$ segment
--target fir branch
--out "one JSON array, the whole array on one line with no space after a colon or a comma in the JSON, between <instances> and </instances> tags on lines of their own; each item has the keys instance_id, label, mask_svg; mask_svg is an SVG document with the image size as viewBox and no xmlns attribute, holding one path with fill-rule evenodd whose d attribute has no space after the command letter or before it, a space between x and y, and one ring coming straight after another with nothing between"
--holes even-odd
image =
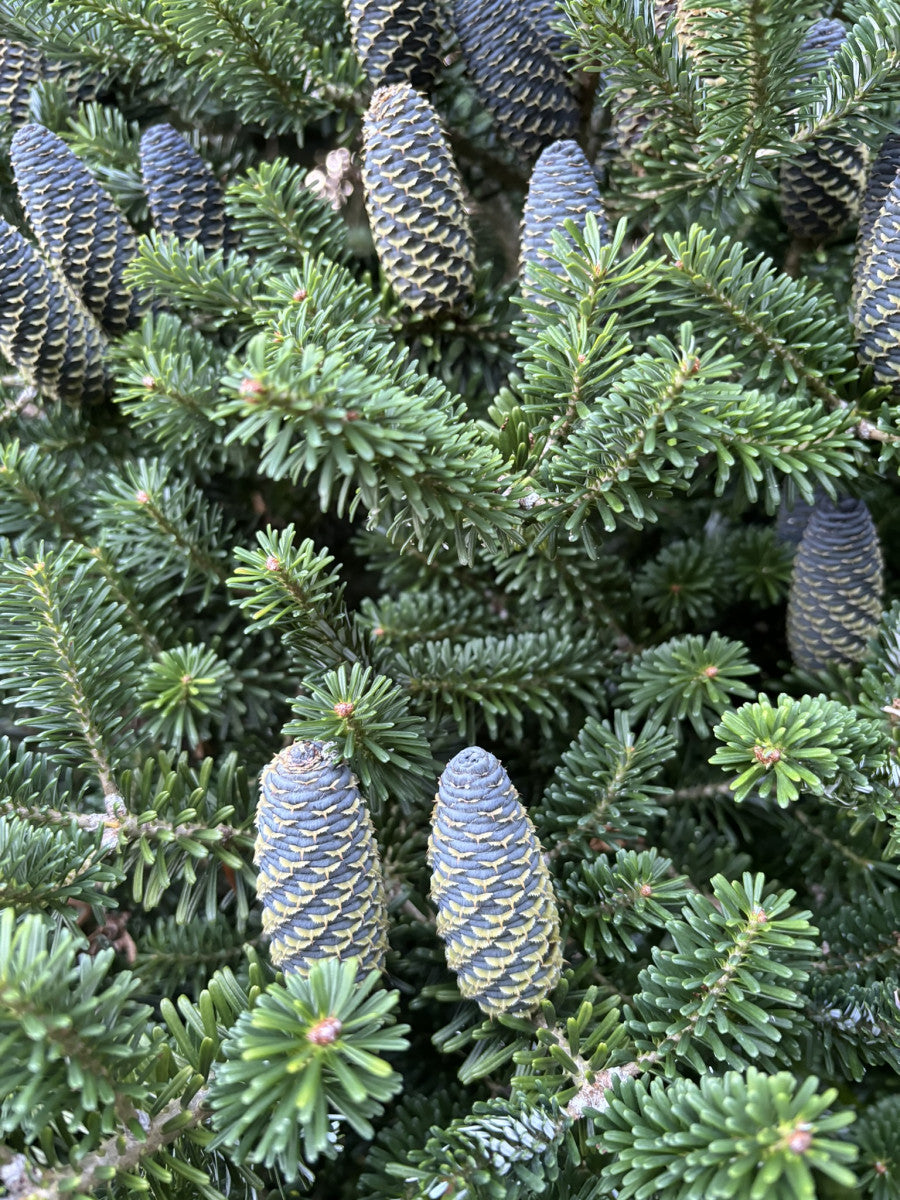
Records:
<instances>
[{"instance_id":1,"label":"fir branch","mask_svg":"<svg viewBox=\"0 0 900 1200\"><path fill-rule=\"evenodd\" d=\"M551 857L578 858L599 844L615 845L645 837L649 821L662 813L656 798L666 791L655 782L666 762L674 756L677 747L673 735L662 730L658 722L650 721L635 736L627 713L615 712L613 723L589 717L577 738L564 754L540 804L533 811L534 820Z\"/></svg>"},{"instance_id":2,"label":"fir branch","mask_svg":"<svg viewBox=\"0 0 900 1200\"><path fill-rule=\"evenodd\" d=\"M111 1179L131 1173L147 1159L178 1140L191 1130L198 1128L208 1119L207 1090L201 1089L185 1103L178 1097L139 1125L139 1131L117 1132L80 1160L77 1170L62 1168L37 1168L30 1163L25 1169L29 1200L93 1200L99 1188L108 1186Z\"/></svg>"},{"instance_id":3,"label":"fir branch","mask_svg":"<svg viewBox=\"0 0 900 1200\"><path fill-rule=\"evenodd\" d=\"M710 1057L740 1070L749 1060L790 1062L797 1056L797 1012L803 1001L796 988L808 978L808 963L816 947L810 936L817 932L807 919L809 912L786 915L793 891L765 896L765 879L745 873L742 883L730 883L718 875L711 882L715 904L704 896L688 895L682 919L667 926L674 948L653 951L653 964L639 973L640 989L627 1023L647 1064L662 1063L671 1074L677 1057L684 1057L702 1074Z\"/></svg>"},{"instance_id":4,"label":"fir branch","mask_svg":"<svg viewBox=\"0 0 900 1200\"><path fill-rule=\"evenodd\" d=\"M520 737L526 717L537 720L546 731L567 717L566 702L576 701L589 710L596 704L592 686L603 666L593 637L573 638L567 631L552 633L538 633L471 639L461 643L447 641L413 644L405 654L397 654L391 666L391 674L402 684L433 727L449 716L470 742L475 740L475 731L481 718L492 736L496 736L501 721Z\"/></svg>"},{"instance_id":5,"label":"fir branch","mask_svg":"<svg viewBox=\"0 0 900 1200\"><path fill-rule=\"evenodd\" d=\"M672 301L679 310L688 309L699 326L727 336L740 356L750 351L751 361L758 364L757 378L764 378L759 368L770 376L775 387L782 379L795 388L800 386L835 409L844 403L837 389L856 378L856 369L852 364L852 335L847 321L840 317L818 287L803 280L793 280L776 271L772 260L761 254L751 258L740 243L693 225L686 235L665 235L664 240L672 259L665 276Z\"/></svg>"},{"instance_id":6,"label":"fir branch","mask_svg":"<svg viewBox=\"0 0 900 1200\"><path fill-rule=\"evenodd\" d=\"M70 920L74 918L73 904L79 903L99 908L115 907L115 901L105 895L105 889L122 881L124 876L121 871L100 861L102 853L100 841L96 836L89 836L73 825L38 830L20 818L0 818L0 902L19 913L30 910L48 911Z\"/></svg>"},{"instance_id":7,"label":"fir branch","mask_svg":"<svg viewBox=\"0 0 900 1200\"><path fill-rule=\"evenodd\" d=\"M198 69L199 78L230 107L235 108L246 121L260 124L270 134L292 131L299 136L310 121L329 114L336 106L353 112L361 110L359 91L364 76L352 50L330 44L314 45L306 38L307 30L287 3L248 7L233 0L182 0L165 4L165 22L188 66Z\"/></svg>"},{"instance_id":8,"label":"fir branch","mask_svg":"<svg viewBox=\"0 0 900 1200\"><path fill-rule=\"evenodd\" d=\"M10 615L5 639L0 642L0 670L18 705L41 711L44 737L55 743L55 752L95 771L106 794L115 792L114 765L132 751L141 738L129 730L129 745L121 745L122 737L135 718L133 688L139 657L136 639L123 631L120 610L111 598L108 585L89 556L76 545L56 554L44 553L37 558L6 562L0 586Z\"/></svg>"},{"instance_id":9,"label":"fir branch","mask_svg":"<svg viewBox=\"0 0 900 1200\"><path fill-rule=\"evenodd\" d=\"M879 109L900 99L900 88L897 81L900 68L900 7L892 0L880 0L879 4L866 11L848 31L846 39L834 54L826 69L817 79L819 94L805 101L797 115L793 141L798 146L808 145L827 131L839 131L842 135L864 139Z\"/></svg>"}]
</instances>

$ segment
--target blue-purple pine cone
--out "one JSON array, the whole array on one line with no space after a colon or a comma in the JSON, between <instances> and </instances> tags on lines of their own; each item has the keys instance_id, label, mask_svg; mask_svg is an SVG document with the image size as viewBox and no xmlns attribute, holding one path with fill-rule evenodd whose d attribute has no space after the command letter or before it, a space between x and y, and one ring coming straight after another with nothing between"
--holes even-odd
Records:
<instances>
[{"instance_id":1,"label":"blue-purple pine cone","mask_svg":"<svg viewBox=\"0 0 900 1200\"><path fill-rule=\"evenodd\" d=\"M564 220L571 219L583 229L587 213L594 213L604 239L608 239L608 229L602 201L594 172L585 154L573 140L562 140L549 145L539 157L533 171L523 212L520 252L519 280L524 294L533 295L535 283L531 276L530 268L535 265L548 267L562 279L565 275L563 267L554 257L553 232L558 229L570 243L572 239L563 228Z\"/></svg>"},{"instance_id":2,"label":"blue-purple pine cone","mask_svg":"<svg viewBox=\"0 0 900 1200\"><path fill-rule=\"evenodd\" d=\"M864 210L865 228L861 219L852 302L854 324L858 338L857 355L861 364L871 366L876 382L890 386L894 395L900 397L900 135L894 135L886 144L873 167Z\"/></svg>"},{"instance_id":3,"label":"blue-purple pine cone","mask_svg":"<svg viewBox=\"0 0 900 1200\"><path fill-rule=\"evenodd\" d=\"M368 215L376 252L384 276L405 306L423 316L436 316L461 308L471 298L474 282L474 258L470 226L461 181L438 118L429 102L406 83L376 89L363 123L363 178Z\"/></svg>"},{"instance_id":4,"label":"blue-purple pine cone","mask_svg":"<svg viewBox=\"0 0 900 1200\"><path fill-rule=\"evenodd\" d=\"M17 229L0 218L0 351L29 384L34 385L44 396L74 404L85 404L103 400L108 393L109 381L104 359L108 343L100 327L62 277L53 271Z\"/></svg>"},{"instance_id":5,"label":"blue-purple pine cone","mask_svg":"<svg viewBox=\"0 0 900 1200\"><path fill-rule=\"evenodd\" d=\"M445 943L447 963L456 972L461 995L474 999L489 1016L505 1013L523 1015L532 1011L556 986L562 970L559 917L550 876L536 832L503 766L495 756L476 746L461 751L448 763L440 779L433 815L427 860L432 871L431 896L438 908L437 931Z\"/></svg>"},{"instance_id":6,"label":"blue-purple pine cone","mask_svg":"<svg viewBox=\"0 0 900 1200\"><path fill-rule=\"evenodd\" d=\"M838 138L823 136L813 140L797 159L782 168L780 175L782 217L789 230L797 236L816 241L824 241L837 235L856 215L865 181L867 158L865 148ZM807 82L826 66L846 38L846 31L842 22L835 19L822 19L814 23L801 46L796 79L799 84Z\"/></svg>"},{"instance_id":7,"label":"blue-purple pine cone","mask_svg":"<svg viewBox=\"0 0 900 1200\"><path fill-rule=\"evenodd\" d=\"M441 15L438 0L346 0L346 7L355 51L371 84L376 87L405 81L422 90L426 90L434 83L441 67Z\"/></svg>"},{"instance_id":8,"label":"blue-purple pine cone","mask_svg":"<svg viewBox=\"0 0 900 1200\"><path fill-rule=\"evenodd\" d=\"M271 961L284 972L307 975L313 963L319 959L359 957L359 976L384 966L387 923L385 891L373 825L355 778L346 763L334 760L325 745L318 742L296 742L279 753L263 770L257 814L257 836L254 860L259 868L257 893L263 904L262 931L269 936Z\"/></svg>"},{"instance_id":9,"label":"blue-purple pine cone","mask_svg":"<svg viewBox=\"0 0 900 1200\"><path fill-rule=\"evenodd\" d=\"M502 0L455 0L454 23L462 50L466 70L484 107L492 117L497 137L529 161L533 161L548 142L575 136L579 123L579 106L573 82L544 39L528 19L528 9Z\"/></svg>"},{"instance_id":10,"label":"blue-purple pine cone","mask_svg":"<svg viewBox=\"0 0 900 1200\"><path fill-rule=\"evenodd\" d=\"M236 242L229 225L222 186L207 164L182 136L170 124L160 124L148 128L141 137L140 152L142 175L154 228L160 235L172 237L181 242L195 242L208 251L232 249Z\"/></svg>"},{"instance_id":11,"label":"blue-purple pine cone","mask_svg":"<svg viewBox=\"0 0 900 1200\"><path fill-rule=\"evenodd\" d=\"M87 168L56 134L37 124L26 124L15 133L11 144L10 157L23 208L47 260L60 271L109 335L117 335L136 325L141 315L140 297L124 282L125 269L138 250L133 230L106 191L97 182Z\"/></svg>"},{"instance_id":12,"label":"blue-purple pine cone","mask_svg":"<svg viewBox=\"0 0 900 1200\"><path fill-rule=\"evenodd\" d=\"M557 0L527 0L521 7L522 18L528 21L553 56L558 58L563 55L572 44L565 32L561 32L557 27L563 20L563 14Z\"/></svg>"},{"instance_id":13,"label":"blue-purple pine cone","mask_svg":"<svg viewBox=\"0 0 900 1200\"><path fill-rule=\"evenodd\" d=\"M44 78L44 59L41 52L20 43L5 38L0 40L0 112L5 116L10 127L16 128L29 119L30 94L33 87Z\"/></svg>"},{"instance_id":14,"label":"blue-purple pine cone","mask_svg":"<svg viewBox=\"0 0 900 1200\"><path fill-rule=\"evenodd\" d=\"M787 639L794 664L802 670L819 670L833 664L852 664L863 659L868 642L876 632L882 611L883 568L881 546L869 511L863 500L848 498L835 502L825 498L818 499L808 520L795 556L787 609Z\"/></svg>"}]
</instances>

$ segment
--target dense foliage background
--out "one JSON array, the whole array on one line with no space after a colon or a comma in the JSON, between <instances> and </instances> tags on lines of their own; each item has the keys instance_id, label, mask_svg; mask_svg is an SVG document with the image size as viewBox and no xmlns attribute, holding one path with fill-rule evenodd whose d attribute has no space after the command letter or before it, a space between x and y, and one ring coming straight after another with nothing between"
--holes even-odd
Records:
<instances>
[{"instance_id":1,"label":"dense foliage background","mask_svg":"<svg viewBox=\"0 0 900 1200\"><path fill-rule=\"evenodd\" d=\"M721 0L712 7L604 0L504 4L354 3L349 18L335 0L4 0L0 5L0 343L6 362L0 397L0 721L0 1185L10 1197L574 1198L900 1196L900 854L898 521L900 289L900 11L892 1ZM474 744L498 756L532 818L553 891L521 890L561 920L563 975L539 1005L490 1017L461 995L436 928L426 849L438 777L453 755ZM352 771L374 826L388 909L386 969L358 981L352 956L276 975L256 896L255 819L260 771L292 739L323 741ZM541 216L520 257L518 230L526 200ZM827 533L844 512L858 517L851 540ZM540 151L573 145L531 177Z\"/></svg>"}]
</instances>

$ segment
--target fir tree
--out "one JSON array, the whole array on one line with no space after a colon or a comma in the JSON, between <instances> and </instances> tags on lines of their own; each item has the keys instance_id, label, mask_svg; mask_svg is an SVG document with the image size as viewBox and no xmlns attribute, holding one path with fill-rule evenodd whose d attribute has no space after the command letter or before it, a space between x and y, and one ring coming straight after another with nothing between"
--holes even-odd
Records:
<instances>
[{"instance_id":1,"label":"fir tree","mask_svg":"<svg viewBox=\"0 0 900 1200\"><path fill-rule=\"evenodd\" d=\"M685 3L681 0L464 0L0 0L0 1194L16 1198L413 1200L900 1199L900 443L899 6L892 0Z\"/></svg>"}]
</instances>

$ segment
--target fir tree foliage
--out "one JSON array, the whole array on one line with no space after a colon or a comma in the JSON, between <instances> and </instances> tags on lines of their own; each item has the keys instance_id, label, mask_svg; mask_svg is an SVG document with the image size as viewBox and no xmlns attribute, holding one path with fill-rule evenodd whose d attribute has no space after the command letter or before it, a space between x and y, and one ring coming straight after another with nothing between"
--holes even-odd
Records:
<instances>
[{"instance_id":1,"label":"fir tree foliage","mask_svg":"<svg viewBox=\"0 0 900 1200\"><path fill-rule=\"evenodd\" d=\"M900 429L890 371L897 343L896 181L900 15L895 0L694 5L646 0L533 0L528 5L320 0L1 0L0 14L0 611L0 1192L37 1199L249 1200L298 1194L314 1200L604 1200L608 1197L894 1197L898 1194L900 649L895 516ZM869 511L825 571L808 568L815 510ZM284 771L293 738L320 748L325 788ZM447 783L472 755L503 773L491 795ZM797 630L830 646L849 636L852 652L822 662L792 654ZM801 176L811 218L792 222L779 193ZM812 246L825 191L841 212ZM873 162L855 231L855 192L863 161Z\"/></svg>"}]
</instances>

